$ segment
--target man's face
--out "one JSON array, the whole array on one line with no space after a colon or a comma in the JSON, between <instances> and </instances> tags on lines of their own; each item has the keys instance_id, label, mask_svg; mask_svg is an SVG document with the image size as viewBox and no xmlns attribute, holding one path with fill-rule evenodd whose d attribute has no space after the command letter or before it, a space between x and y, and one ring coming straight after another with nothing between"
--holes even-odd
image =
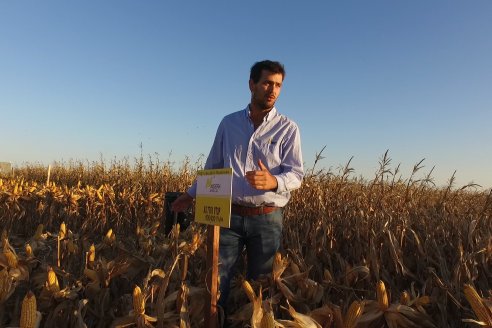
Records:
<instances>
[{"instance_id":1,"label":"man's face","mask_svg":"<svg viewBox=\"0 0 492 328\"><path fill-rule=\"evenodd\" d=\"M274 106L275 102L279 95L281 90L283 79L282 74L278 73L273 73L264 69L259 80L256 84L251 79L249 82L249 86L252 94L251 99L252 104L258 107L259 109L264 110L270 109Z\"/></svg>"}]
</instances>

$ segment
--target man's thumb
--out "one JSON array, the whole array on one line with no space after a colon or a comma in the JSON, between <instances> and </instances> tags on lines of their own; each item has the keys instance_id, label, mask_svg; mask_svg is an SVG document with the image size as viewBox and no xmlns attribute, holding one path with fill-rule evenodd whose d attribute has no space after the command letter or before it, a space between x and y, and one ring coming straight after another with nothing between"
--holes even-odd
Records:
<instances>
[{"instance_id":1,"label":"man's thumb","mask_svg":"<svg viewBox=\"0 0 492 328\"><path fill-rule=\"evenodd\" d=\"M267 167L265 166L261 160L260 158L258 161L258 164L261 170L264 171L268 171Z\"/></svg>"}]
</instances>

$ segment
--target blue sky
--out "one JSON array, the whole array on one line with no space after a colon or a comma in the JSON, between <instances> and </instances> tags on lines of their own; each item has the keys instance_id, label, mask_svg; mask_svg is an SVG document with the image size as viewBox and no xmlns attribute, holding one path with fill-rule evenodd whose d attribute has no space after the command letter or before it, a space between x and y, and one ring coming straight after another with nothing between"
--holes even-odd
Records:
<instances>
[{"instance_id":1,"label":"blue sky","mask_svg":"<svg viewBox=\"0 0 492 328\"><path fill-rule=\"evenodd\" d=\"M373 177L382 154L388 149L393 168L400 163L402 176L408 179L414 164L425 158L417 177L422 177L435 165L433 176L437 184L445 184L456 169L457 187L474 181L486 188L492 187L492 151L488 145L492 139L492 0L464 1L292 1L94 1L4 1L0 2L0 160L20 165L24 162L49 164L55 161L108 159L139 156L141 143L143 152L180 163L186 155L194 161L209 151L218 123L224 115L245 107L249 100L248 78L251 65L257 60L272 59L284 63L287 73L277 108L300 125L306 168L312 167L316 153L326 145L319 167L337 169L351 158L355 176Z\"/></svg>"}]
</instances>

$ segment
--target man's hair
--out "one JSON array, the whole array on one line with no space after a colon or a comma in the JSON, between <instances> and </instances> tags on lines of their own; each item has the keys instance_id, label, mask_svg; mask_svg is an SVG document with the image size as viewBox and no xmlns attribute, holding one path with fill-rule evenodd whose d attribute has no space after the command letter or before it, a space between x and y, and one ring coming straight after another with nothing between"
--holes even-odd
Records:
<instances>
[{"instance_id":1,"label":"man's hair","mask_svg":"<svg viewBox=\"0 0 492 328\"><path fill-rule=\"evenodd\" d=\"M276 61L264 60L265 61L256 62L251 68L250 74L250 78L254 83L258 82L261 76L263 70L266 70L272 73L275 73L282 74L282 81L285 77L285 71L284 66L280 63Z\"/></svg>"}]
</instances>

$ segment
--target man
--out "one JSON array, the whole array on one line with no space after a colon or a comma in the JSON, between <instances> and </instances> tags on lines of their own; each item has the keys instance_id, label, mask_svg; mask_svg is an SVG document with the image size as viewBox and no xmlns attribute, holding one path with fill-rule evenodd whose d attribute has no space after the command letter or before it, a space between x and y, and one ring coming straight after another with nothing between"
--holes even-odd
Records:
<instances>
[{"instance_id":1,"label":"man","mask_svg":"<svg viewBox=\"0 0 492 328\"><path fill-rule=\"evenodd\" d=\"M247 279L256 279L259 275L271 273L274 255L280 246L282 230L282 209L290 199L290 191L300 187L304 175L299 130L295 123L278 112L274 105L280 93L285 75L284 67L278 62L266 60L254 64L251 68L249 86L251 93L251 103L243 110L225 116L219 125L213 145L205 165L205 169L232 168L233 173L232 192L231 227L220 229L219 261L220 283L220 305L224 306L228 297L230 281L234 274L234 268L246 246L247 254ZM173 211L180 212L189 207L196 195L196 183L172 204Z\"/></svg>"}]
</instances>

